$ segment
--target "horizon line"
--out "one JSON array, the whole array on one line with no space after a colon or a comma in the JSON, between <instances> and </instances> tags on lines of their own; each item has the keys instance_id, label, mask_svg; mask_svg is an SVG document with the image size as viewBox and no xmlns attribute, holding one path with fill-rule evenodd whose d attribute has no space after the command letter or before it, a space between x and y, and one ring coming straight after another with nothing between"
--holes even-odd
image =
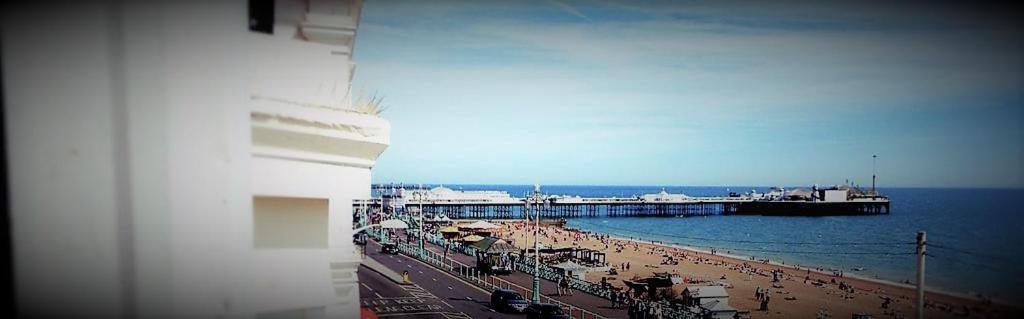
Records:
<instances>
[{"instance_id":1,"label":"horizon line","mask_svg":"<svg viewBox=\"0 0 1024 319\"><path fill-rule=\"evenodd\" d=\"M571 186L578 187L582 186L589 187L751 187L760 188L783 187L812 187L810 186L774 185L775 186L765 185L684 185L660 184L548 184L536 183L541 186ZM877 189L973 189L982 190L986 189L1003 190L1024 190L1024 186L876 186ZM384 185L388 184L405 185L461 185L484 186L525 186L530 187L535 184L495 183L419 183L397 182L371 182L371 185ZM817 185L822 187L835 186L839 186L844 184L831 184L827 185ZM862 185L855 185L861 188L869 188Z\"/></svg>"}]
</instances>

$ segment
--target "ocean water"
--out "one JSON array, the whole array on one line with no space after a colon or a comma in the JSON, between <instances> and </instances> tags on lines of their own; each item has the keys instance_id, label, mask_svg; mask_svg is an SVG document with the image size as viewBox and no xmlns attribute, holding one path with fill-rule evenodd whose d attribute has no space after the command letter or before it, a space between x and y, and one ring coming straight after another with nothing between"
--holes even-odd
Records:
<instances>
[{"instance_id":1,"label":"ocean water","mask_svg":"<svg viewBox=\"0 0 1024 319\"><path fill-rule=\"evenodd\" d=\"M916 279L915 235L918 230L926 231L929 245L925 281L929 288L974 295L979 294L1020 304L1024 299L1024 257L1023 253L1024 216L1017 205L1024 196L1024 189L958 189L880 188L880 192L891 198L891 214L871 216L787 217L752 216L664 217L596 217L568 219L568 226L621 236L654 240L707 249L713 247L722 252L808 266L839 269L846 273L898 282ZM729 192L768 191L766 187L565 186L543 185L542 193L591 197L624 197L665 191L696 196L724 196ZM503 190L520 198L533 188L529 185L444 185L453 189L476 190Z\"/></svg>"}]
</instances>

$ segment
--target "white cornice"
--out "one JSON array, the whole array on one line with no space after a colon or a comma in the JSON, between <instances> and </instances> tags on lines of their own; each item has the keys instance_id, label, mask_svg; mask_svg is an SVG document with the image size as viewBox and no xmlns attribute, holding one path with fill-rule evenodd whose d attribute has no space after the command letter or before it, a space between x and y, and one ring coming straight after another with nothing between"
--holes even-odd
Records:
<instances>
[{"instance_id":1,"label":"white cornice","mask_svg":"<svg viewBox=\"0 0 1024 319\"><path fill-rule=\"evenodd\" d=\"M378 116L358 113L349 109L288 102L277 99L253 97L250 117L252 133L253 154L259 156L359 167L371 168L379 156L389 144L390 124Z\"/></svg>"}]
</instances>

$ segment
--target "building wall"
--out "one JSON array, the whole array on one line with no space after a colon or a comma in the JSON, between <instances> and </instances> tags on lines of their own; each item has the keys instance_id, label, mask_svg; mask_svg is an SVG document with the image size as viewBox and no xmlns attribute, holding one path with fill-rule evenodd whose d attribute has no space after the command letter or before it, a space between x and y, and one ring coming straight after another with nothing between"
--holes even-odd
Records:
<instances>
[{"instance_id":1,"label":"building wall","mask_svg":"<svg viewBox=\"0 0 1024 319\"><path fill-rule=\"evenodd\" d=\"M848 190L824 190L824 202L844 202L848 200L848 194L849 194Z\"/></svg>"},{"instance_id":2,"label":"building wall","mask_svg":"<svg viewBox=\"0 0 1024 319\"><path fill-rule=\"evenodd\" d=\"M267 196L255 196L253 202L253 248L258 250L291 249L326 249L328 234L328 199L312 198Z\"/></svg>"},{"instance_id":3,"label":"building wall","mask_svg":"<svg viewBox=\"0 0 1024 319\"><path fill-rule=\"evenodd\" d=\"M47 12L25 12L16 16L4 10L2 52L4 75L5 120L10 178L13 265L16 285L20 288L30 284L32 289L17 289L19 304L44 304L53 299L72 301L83 314L120 313L121 281L117 186L118 149L112 139L115 134L111 55L108 12L104 9L83 5L70 5ZM46 27L29 32L16 32L12 25L31 25L47 17L58 17ZM60 309L39 309L45 313Z\"/></svg>"},{"instance_id":4,"label":"building wall","mask_svg":"<svg viewBox=\"0 0 1024 319\"><path fill-rule=\"evenodd\" d=\"M249 32L247 0L203 2L61 2L4 7L1 44L7 137L16 300L19 311L31 315L149 315L260 316L292 311L344 317L357 316L358 298L354 273L359 261L351 243L351 198L369 196L370 168L388 144L389 124L379 117L350 112L351 48L304 40L297 25L304 1L278 1L280 21L273 35ZM304 240L277 247L258 245L256 235L262 213L292 214L282 226L309 227L326 219L315 246ZM358 13L358 2L328 1L310 8Z\"/></svg>"}]
</instances>

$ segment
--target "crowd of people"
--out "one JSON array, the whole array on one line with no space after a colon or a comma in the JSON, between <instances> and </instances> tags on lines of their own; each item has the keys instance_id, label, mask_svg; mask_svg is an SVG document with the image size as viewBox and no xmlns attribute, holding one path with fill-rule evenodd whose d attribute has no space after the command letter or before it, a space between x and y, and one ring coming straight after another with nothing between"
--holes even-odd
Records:
<instances>
[{"instance_id":1,"label":"crowd of people","mask_svg":"<svg viewBox=\"0 0 1024 319\"><path fill-rule=\"evenodd\" d=\"M629 291L623 291L616 289L610 289L608 297L611 302L611 307L615 309L621 309L626 306L629 318L634 319L660 319L665 317L669 307L668 303L649 300L642 294L637 298L633 297Z\"/></svg>"}]
</instances>

